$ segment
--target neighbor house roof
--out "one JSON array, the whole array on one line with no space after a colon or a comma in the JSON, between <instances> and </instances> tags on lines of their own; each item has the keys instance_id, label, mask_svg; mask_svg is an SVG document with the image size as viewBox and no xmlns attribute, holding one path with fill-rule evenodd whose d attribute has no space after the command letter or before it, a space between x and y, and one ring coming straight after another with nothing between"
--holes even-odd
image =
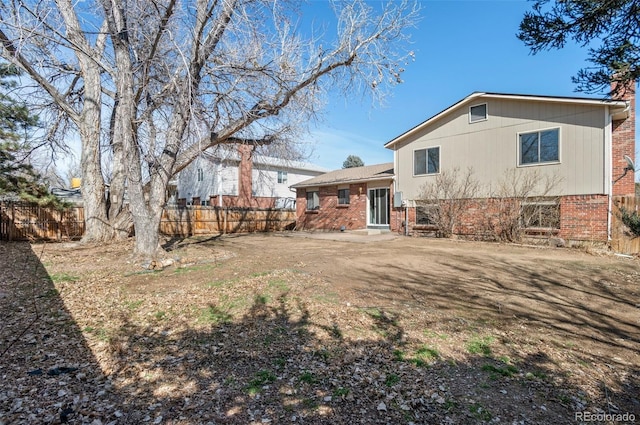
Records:
<instances>
[{"instance_id":1,"label":"neighbor house roof","mask_svg":"<svg viewBox=\"0 0 640 425\"><path fill-rule=\"evenodd\" d=\"M304 181L291 186L293 188L300 188L318 186L324 186L338 184L344 184L393 178L394 174L393 163L383 163L374 165L341 169L329 172Z\"/></svg>"},{"instance_id":2,"label":"neighbor house roof","mask_svg":"<svg viewBox=\"0 0 640 425\"><path fill-rule=\"evenodd\" d=\"M415 134L456 109L470 103L485 99L507 99L554 103L562 103L582 105L592 105L607 106L611 108L611 113L614 119L623 119L629 116L630 105L628 101L597 98L564 97L560 96L548 96L498 93L475 92L459 101L395 138L385 144L384 147L391 149L398 143Z\"/></svg>"}]
</instances>

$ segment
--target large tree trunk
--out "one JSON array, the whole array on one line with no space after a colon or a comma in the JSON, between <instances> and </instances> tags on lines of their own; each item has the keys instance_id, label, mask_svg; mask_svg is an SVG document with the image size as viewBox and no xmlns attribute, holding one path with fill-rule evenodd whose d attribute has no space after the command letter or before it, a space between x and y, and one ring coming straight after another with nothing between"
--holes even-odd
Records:
<instances>
[{"instance_id":1,"label":"large tree trunk","mask_svg":"<svg viewBox=\"0 0 640 425\"><path fill-rule=\"evenodd\" d=\"M82 142L81 160L83 180L82 185L82 193L84 208L86 230L82 242L99 242L113 239L113 228L110 224L107 215L104 181L101 168L100 134L101 122L101 111L100 107L101 97L100 73L96 65L85 57L85 70L84 74L85 82L85 102L78 125Z\"/></svg>"},{"instance_id":2,"label":"large tree trunk","mask_svg":"<svg viewBox=\"0 0 640 425\"><path fill-rule=\"evenodd\" d=\"M372 93L376 99L381 87L399 81L406 56L393 51L390 47L406 39L401 30L413 24L418 10L402 2L390 2L378 17L365 0L354 0L345 5L334 5L340 24L331 50L321 47L313 34L307 40L290 26L294 10L284 3L231 0L195 0L186 9L178 0L129 2L122 0L99 0L95 2L75 2L67 0L5 2L0 19L0 56L22 67L52 99L58 114L61 110L78 127L82 141L83 192L86 217L85 241L108 241L129 235L129 218L133 220L137 237L136 255L151 259L159 255L159 224L168 180L207 149L221 143L271 143L279 139L282 149L286 149L294 130L316 115L319 96L330 87L321 82L334 74L334 88L377 87ZM112 125L106 131L107 118ZM106 183L110 184L107 198Z\"/></svg>"},{"instance_id":3,"label":"large tree trunk","mask_svg":"<svg viewBox=\"0 0 640 425\"><path fill-rule=\"evenodd\" d=\"M145 207L138 202L136 206L131 205L133 220L136 232L135 239L135 244L134 255L142 260L155 260L165 252L160 245L159 232L159 227L163 208L162 205Z\"/></svg>"}]
</instances>

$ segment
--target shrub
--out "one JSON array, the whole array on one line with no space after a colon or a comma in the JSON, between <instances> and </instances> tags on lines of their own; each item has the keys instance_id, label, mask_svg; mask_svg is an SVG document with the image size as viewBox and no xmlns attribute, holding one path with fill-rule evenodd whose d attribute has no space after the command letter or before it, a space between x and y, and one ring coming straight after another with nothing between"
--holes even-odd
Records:
<instances>
[{"instance_id":1,"label":"shrub","mask_svg":"<svg viewBox=\"0 0 640 425\"><path fill-rule=\"evenodd\" d=\"M620 214L621 220L629 229L632 234L636 237L640 237L640 214L636 211L631 211L623 207L620 210Z\"/></svg>"}]
</instances>

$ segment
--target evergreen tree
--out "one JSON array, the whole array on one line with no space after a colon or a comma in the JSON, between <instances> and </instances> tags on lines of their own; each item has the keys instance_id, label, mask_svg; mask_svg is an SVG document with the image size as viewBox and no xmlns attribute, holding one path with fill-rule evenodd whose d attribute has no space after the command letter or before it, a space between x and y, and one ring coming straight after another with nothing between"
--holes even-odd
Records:
<instances>
[{"instance_id":1,"label":"evergreen tree","mask_svg":"<svg viewBox=\"0 0 640 425\"><path fill-rule=\"evenodd\" d=\"M349 155L345 161L344 160L342 169L365 166L364 165L364 163L360 157L355 155Z\"/></svg>"},{"instance_id":2,"label":"evergreen tree","mask_svg":"<svg viewBox=\"0 0 640 425\"><path fill-rule=\"evenodd\" d=\"M618 94L640 77L640 6L636 0L615 0L611 1L591 0L565 0L559 1L539 0L534 3L532 10L526 13L520 25L518 36L534 54L544 50L563 48L571 40L585 47L596 40L600 46L589 49L588 60L595 66L580 70L573 80L579 91L590 93L609 91L612 84L616 90L610 94Z\"/></svg>"},{"instance_id":3,"label":"evergreen tree","mask_svg":"<svg viewBox=\"0 0 640 425\"><path fill-rule=\"evenodd\" d=\"M39 176L27 160L28 146L23 135L31 128L38 124L38 118L30 113L27 107L9 95L10 91L16 87L16 81L12 78L21 75L16 67L0 62L0 197L18 198L42 204L57 204L56 200L39 180Z\"/></svg>"}]
</instances>

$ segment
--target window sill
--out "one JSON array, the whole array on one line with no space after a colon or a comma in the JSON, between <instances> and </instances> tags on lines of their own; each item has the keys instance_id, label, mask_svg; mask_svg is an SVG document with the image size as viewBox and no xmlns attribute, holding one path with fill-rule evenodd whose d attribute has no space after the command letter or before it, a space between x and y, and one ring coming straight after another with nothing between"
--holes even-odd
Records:
<instances>
[{"instance_id":1,"label":"window sill","mask_svg":"<svg viewBox=\"0 0 640 425\"><path fill-rule=\"evenodd\" d=\"M521 163L517 165L519 169L520 168L533 167L539 166L556 165L560 165L562 161L547 161L547 162L527 163Z\"/></svg>"},{"instance_id":2,"label":"window sill","mask_svg":"<svg viewBox=\"0 0 640 425\"><path fill-rule=\"evenodd\" d=\"M560 230L561 229L553 228L543 228L539 227L541 228L525 228L524 231L526 235L532 235L530 236L539 235L555 235L559 234Z\"/></svg>"},{"instance_id":3,"label":"window sill","mask_svg":"<svg viewBox=\"0 0 640 425\"><path fill-rule=\"evenodd\" d=\"M337 203L336 208L349 208L350 204L338 204Z\"/></svg>"},{"instance_id":4,"label":"window sill","mask_svg":"<svg viewBox=\"0 0 640 425\"><path fill-rule=\"evenodd\" d=\"M434 231L438 230L438 226L434 225L430 225L418 224L419 225L414 225L413 228L415 230L434 230Z\"/></svg>"},{"instance_id":5,"label":"window sill","mask_svg":"<svg viewBox=\"0 0 640 425\"><path fill-rule=\"evenodd\" d=\"M305 214L319 214L320 211L318 210L307 210L306 209Z\"/></svg>"}]
</instances>

